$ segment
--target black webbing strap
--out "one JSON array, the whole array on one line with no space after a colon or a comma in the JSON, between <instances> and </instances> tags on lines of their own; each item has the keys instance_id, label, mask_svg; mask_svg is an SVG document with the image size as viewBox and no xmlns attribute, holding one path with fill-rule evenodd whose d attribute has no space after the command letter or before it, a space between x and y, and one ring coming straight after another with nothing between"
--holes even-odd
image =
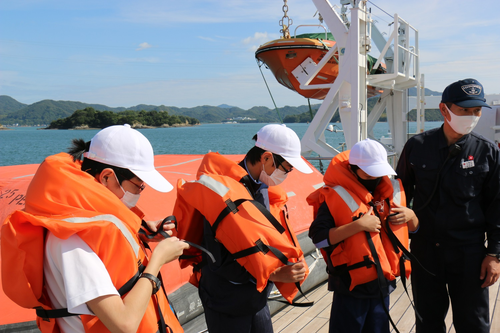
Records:
<instances>
[{"instance_id":1,"label":"black webbing strap","mask_svg":"<svg viewBox=\"0 0 500 333\"><path fill-rule=\"evenodd\" d=\"M172 332L172 330L165 322L164 317L161 310L158 299L158 297L155 293L154 297L156 300L159 317L158 325L159 331L161 333L167 333ZM161 272L159 272L157 277L161 282L161 287L166 298L168 303L177 319L178 319L177 314L173 306L168 299L168 296L165 289L165 285L162 278ZM168 327L168 332L167 330Z\"/></svg>"},{"instance_id":2,"label":"black webbing strap","mask_svg":"<svg viewBox=\"0 0 500 333\"><path fill-rule=\"evenodd\" d=\"M142 225L148 232L141 228L138 232L140 234L144 237L148 239L153 239L159 234L165 238L170 238L171 236L163 230L163 225L166 223L173 223L177 225L176 217L172 215L165 218L157 227L157 231L155 232L150 229L146 222L142 221ZM206 249L200 245L185 240L181 240L184 242L195 248L196 248L205 253L209 256L212 262L215 263L215 259L211 252ZM183 259L187 259L192 258L197 256L194 255L182 255L178 258ZM145 242L144 244L146 248L150 249L149 245Z\"/></svg>"},{"instance_id":3,"label":"black webbing strap","mask_svg":"<svg viewBox=\"0 0 500 333\"><path fill-rule=\"evenodd\" d=\"M422 322L422 318L415 307L407 289L406 278L406 272L405 261L408 260L419 265L424 271L433 276L436 276L426 269L411 252L410 253L397 237L394 233L390 227L389 220L390 214L385 221L385 226L386 232L390 241L394 248L396 253L400 253L400 249L403 253L399 260L400 272L400 278L405 291L415 312L417 318Z\"/></svg>"},{"instance_id":4,"label":"black webbing strap","mask_svg":"<svg viewBox=\"0 0 500 333\"><path fill-rule=\"evenodd\" d=\"M56 309L52 309L48 310L41 307L37 307L35 308L36 312L36 315L41 318L45 321L50 321L50 318L59 318L73 316L77 316L80 314L75 314L67 312L67 308Z\"/></svg>"},{"instance_id":5,"label":"black webbing strap","mask_svg":"<svg viewBox=\"0 0 500 333\"><path fill-rule=\"evenodd\" d=\"M145 269L146 268L145 266L141 264L138 269L138 270L133 277L126 282L122 287L118 289L120 296L122 296L129 292L133 287L136 283Z\"/></svg>"},{"instance_id":6,"label":"black webbing strap","mask_svg":"<svg viewBox=\"0 0 500 333\"><path fill-rule=\"evenodd\" d=\"M235 214L239 211L238 207L245 202L250 202L261 212L280 234L283 234L286 230L282 225L270 212L265 206L256 200L248 199L238 199L234 201L228 198L225 202L226 206L220 213L211 227L214 234L216 234L216 231L220 223L231 213ZM253 247L242 250L232 254L233 258L237 259L260 252L266 254L270 251L285 265L291 265L296 264L287 260L289 259L278 249L269 245L264 244L261 239L258 239ZM295 302L290 305L305 307L308 306L312 306L315 302L301 303L295 303ZM240 181L250 193L253 197L253 194L245 184L246 181L249 181L249 177L245 176ZM300 283L296 281L296 286L303 297L307 299L301 288ZM279 300L275 300L284 303L289 304L291 303ZM288 224L286 224L288 229L289 229ZM295 247L296 245L292 238Z\"/></svg>"},{"instance_id":7,"label":"black webbing strap","mask_svg":"<svg viewBox=\"0 0 500 333\"><path fill-rule=\"evenodd\" d=\"M379 286L379 290L381 301L384 311L388 317L389 320L396 333L400 333L392 319L389 313L389 310L386 305L384 299L383 290L387 290L387 281L382 270L379 258L374 245L373 241L369 232L365 231L365 235L366 235L370 250L374 259L377 273L377 279Z\"/></svg>"},{"instance_id":8,"label":"black webbing strap","mask_svg":"<svg viewBox=\"0 0 500 333\"><path fill-rule=\"evenodd\" d=\"M286 256L278 249L272 246L264 244L261 239L258 239L253 247L248 248L237 252L232 255L234 259L238 259L253 254L260 252L266 254L270 251L285 265L292 265L295 263L290 262Z\"/></svg>"},{"instance_id":9,"label":"black webbing strap","mask_svg":"<svg viewBox=\"0 0 500 333\"><path fill-rule=\"evenodd\" d=\"M385 224L386 230L387 230L387 234L390 240L394 247L400 249L403 253L405 257L405 259L409 260L413 263L415 263L419 265L424 271L433 276L435 276L435 274L426 269L411 252L406 249L406 248L396 236L390 227L389 222L387 217ZM396 251L397 254L400 251Z\"/></svg>"},{"instance_id":10,"label":"black webbing strap","mask_svg":"<svg viewBox=\"0 0 500 333\"><path fill-rule=\"evenodd\" d=\"M332 264L333 270L332 275L334 275L339 276L352 270L364 267L369 268L377 264L372 260L370 259L368 255L367 255L363 257L363 261L347 266L348 265L333 266Z\"/></svg>"},{"instance_id":11,"label":"black webbing strap","mask_svg":"<svg viewBox=\"0 0 500 333\"><path fill-rule=\"evenodd\" d=\"M50 309L48 310L41 307L36 307L36 315L46 321L50 318L60 318L72 316L78 316L81 314L68 313L67 308L55 309ZM123 286L118 289L120 296L122 296L129 292L133 287L137 281L144 270L146 266L140 265L137 271Z\"/></svg>"},{"instance_id":12,"label":"black webbing strap","mask_svg":"<svg viewBox=\"0 0 500 333\"><path fill-rule=\"evenodd\" d=\"M307 297L302 290L299 282L295 282L295 284L300 293L308 302L301 302L299 303L294 301L291 303L290 303L287 301L279 299L269 298L267 299L269 300L278 302L289 305L297 307L309 307L313 305L314 305L314 301L309 301Z\"/></svg>"},{"instance_id":13,"label":"black webbing strap","mask_svg":"<svg viewBox=\"0 0 500 333\"><path fill-rule=\"evenodd\" d=\"M294 265L295 263L288 261L288 258L278 249L269 245L264 244L260 238L255 242L255 246L237 252L231 255L235 258L233 259L237 259L254 254L260 252L266 254L270 251L272 253L285 265ZM300 307L305 307L312 306L315 302L294 303L296 302L291 303L284 301L280 300L270 299L287 304ZM302 291L300 283L296 282L295 284L299 291L302 296L307 299L307 298L303 291Z\"/></svg>"},{"instance_id":14,"label":"black webbing strap","mask_svg":"<svg viewBox=\"0 0 500 333\"><path fill-rule=\"evenodd\" d=\"M212 225L212 230L215 235L217 230L218 226L223 219L231 213L235 214L239 211L238 208L243 202L249 202L253 204L267 219L275 228L278 232L282 234L285 230L279 221L277 221L275 217L266 209L266 207L259 202L255 200L249 199L238 199L234 201L228 198L225 202L226 206L220 213L215 221Z\"/></svg>"}]
</instances>

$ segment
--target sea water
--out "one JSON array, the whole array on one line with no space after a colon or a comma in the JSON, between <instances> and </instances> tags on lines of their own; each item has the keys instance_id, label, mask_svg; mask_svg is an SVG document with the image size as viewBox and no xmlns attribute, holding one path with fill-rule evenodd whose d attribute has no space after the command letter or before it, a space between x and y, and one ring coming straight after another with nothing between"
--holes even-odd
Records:
<instances>
[{"instance_id":1,"label":"sea water","mask_svg":"<svg viewBox=\"0 0 500 333\"><path fill-rule=\"evenodd\" d=\"M234 124L202 124L197 126L147 129L138 130L145 135L152 144L155 154L204 154L210 151L214 152L218 151L222 154L245 154L254 144L252 138L264 124L260 123L238 123ZM0 166L41 163L47 156L67 150L73 138L82 139L88 142L99 130L44 130L34 127L16 127L11 130L0 130ZM345 141L343 133L339 131L335 132L325 131L326 142L338 150L342 150L341 146ZM388 136L388 123L381 122L376 124L373 131L375 138L379 139L383 136ZM310 124L301 123L291 123L286 125L293 129L301 139ZM443 122L426 122L426 129L434 128L440 126ZM410 122L408 132L413 133L416 128L416 123ZM340 123L333 124L335 129L343 129Z\"/></svg>"}]
</instances>

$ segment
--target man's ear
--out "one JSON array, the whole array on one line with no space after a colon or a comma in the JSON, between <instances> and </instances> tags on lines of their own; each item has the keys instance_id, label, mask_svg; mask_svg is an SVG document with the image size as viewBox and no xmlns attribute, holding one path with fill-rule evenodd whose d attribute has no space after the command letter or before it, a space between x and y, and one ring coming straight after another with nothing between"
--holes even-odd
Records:
<instances>
[{"instance_id":1,"label":"man's ear","mask_svg":"<svg viewBox=\"0 0 500 333\"><path fill-rule=\"evenodd\" d=\"M102 170L100 174L98 175L96 175L97 180L102 184L107 187L108 186L108 182L110 177L114 177L114 172L111 168L107 168L103 170Z\"/></svg>"},{"instance_id":2,"label":"man's ear","mask_svg":"<svg viewBox=\"0 0 500 333\"><path fill-rule=\"evenodd\" d=\"M448 112L447 107L445 103L440 103L439 106L440 111L444 119L448 120Z\"/></svg>"},{"instance_id":3,"label":"man's ear","mask_svg":"<svg viewBox=\"0 0 500 333\"><path fill-rule=\"evenodd\" d=\"M271 152L267 151L265 152L261 155L261 161L264 165L267 161L268 160L273 158L273 157Z\"/></svg>"}]
</instances>

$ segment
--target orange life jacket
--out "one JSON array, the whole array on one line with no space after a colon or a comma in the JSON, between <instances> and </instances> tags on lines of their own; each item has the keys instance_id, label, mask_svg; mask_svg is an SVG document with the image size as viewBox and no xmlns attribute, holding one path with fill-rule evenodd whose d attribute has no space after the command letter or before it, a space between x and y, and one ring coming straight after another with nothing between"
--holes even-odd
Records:
<instances>
[{"instance_id":1,"label":"orange life jacket","mask_svg":"<svg viewBox=\"0 0 500 333\"><path fill-rule=\"evenodd\" d=\"M104 264L117 291L137 273L140 266L147 265L148 259L137 236L141 223L141 218L129 209L116 197L90 175L80 170L81 162L73 162L71 155L63 153L49 157L41 164L27 191L25 211L16 211L8 217L2 228L1 250L2 260L2 284L6 295L22 307L52 309L44 284L43 267L44 240L47 229L57 237L65 239L76 233L97 254ZM159 313L158 305L170 332L184 332L171 308L164 293L160 290L150 300L137 332L158 332ZM108 330L97 316L81 315L81 319L86 332L102 332ZM42 319L37 316L37 324L42 332L60 332L55 319Z\"/></svg>"},{"instance_id":2,"label":"orange life jacket","mask_svg":"<svg viewBox=\"0 0 500 333\"><path fill-rule=\"evenodd\" d=\"M240 181L243 177L248 176L247 172L236 163L225 158L217 153L209 153L204 157L197 174L197 180L192 182L179 181L177 185L177 198L174 208L174 213L178 221L178 237L201 245L203 234L203 216L215 230L216 239L226 247L233 256L256 280L257 291L262 292L267 285L270 274L287 262L292 263L301 260L305 263L302 251L294 233L288 226L285 205L287 198L286 193L278 186L269 186L269 197L271 214L261 205L267 213L267 217L256 207L252 197L247 189ZM277 287L283 296L291 303L298 290L297 286L292 283L276 283ZM191 248L183 253L194 258L181 260L181 267L200 264L201 260L201 252L195 248ZM190 282L198 286L199 276L196 271L194 277ZM278 257L280 252L284 257Z\"/></svg>"},{"instance_id":3,"label":"orange life jacket","mask_svg":"<svg viewBox=\"0 0 500 333\"><path fill-rule=\"evenodd\" d=\"M355 176L349 171L348 164L349 150L333 158L324 176L325 186L312 193L307 199L308 203L313 206L315 216L320 205L326 201L335 222L336 227L350 223L365 214L371 207L369 203L374 204L374 209L378 212L382 225L381 233L369 233L377 254L383 274L390 281L401 275L401 260L403 253L390 239L390 234L394 234L405 248L408 249L408 228L406 224L394 225L387 223L386 219L395 203L402 206L406 206L406 199L402 185L399 180L391 180L385 175L372 196L357 180ZM374 264L376 260L371 251L369 241L365 232L359 232L339 243L331 253L330 258L333 266L341 270L348 270L351 278L350 291L356 286L378 279L377 270ZM407 279L411 271L410 264L407 260L404 264L404 273Z\"/></svg>"}]
</instances>

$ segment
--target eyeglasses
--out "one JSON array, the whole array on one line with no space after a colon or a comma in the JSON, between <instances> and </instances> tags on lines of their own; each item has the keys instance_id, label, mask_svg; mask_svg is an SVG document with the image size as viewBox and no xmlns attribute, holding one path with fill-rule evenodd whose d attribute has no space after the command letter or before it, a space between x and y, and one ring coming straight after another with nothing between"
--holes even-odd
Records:
<instances>
[{"instance_id":1,"label":"eyeglasses","mask_svg":"<svg viewBox=\"0 0 500 333\"><path fill-rule=\"evenodd\" d=\"M138 188L139 188L139 192L142 192L146 187L147 186L143 183L140 185L135 184L135 183L128 179L126 180L128 181L134 185Z\"/></svg>"},{"instance_id":2,"label":"eyeglasses","mask_svg":"<svg viewBox=\"0 0 500 333\"><path fill-rule=\"evenodd\" d=\"M142 192L146 187L147 186L143 183L140 185L136 184L129 179L127 179L124 175L120 173L115 170L114 170L116 175L118 179L120 184L125 180L129 181L131 183L137 187L138 189L139 187L139 192Z\"/></svg>"},{"instance_id":3,"label":"eyeglasses","mask_svg":"<svg viewBox=\"0 0 500 333\"><path fill-rule=\"evenodd\" d=\"M283 164L285 161L281 156L273 153L273 157L276 164L278 168L280 167L284 170L285 174L287 174L293 171L293 167L291 165L290 169L286 169Z\"/></svg>"}]
</instances>

